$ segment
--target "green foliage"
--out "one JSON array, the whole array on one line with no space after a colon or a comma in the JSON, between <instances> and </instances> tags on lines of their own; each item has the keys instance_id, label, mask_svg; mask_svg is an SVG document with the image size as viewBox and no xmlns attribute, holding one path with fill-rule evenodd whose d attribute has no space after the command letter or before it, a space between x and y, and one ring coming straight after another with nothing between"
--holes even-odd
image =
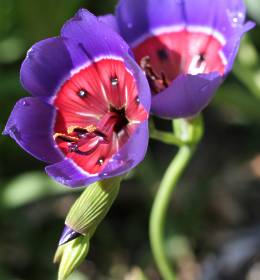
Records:
<instances>
[{"instance_id":1,"label":"green foliage","mask_svg":"<svg viewBox=\"0 0 260 280\"><path fill-rule=\"evenodd\" d=\"M1 207L9 208L15 208L23 206L33 202L53 195L60 194L74 191L62 185L57 183L49 178L49 177L42 172L31 172L29 173L25 173L15 178L5 185L1 192L0 201Z\"/></svg>"}]
</instances>

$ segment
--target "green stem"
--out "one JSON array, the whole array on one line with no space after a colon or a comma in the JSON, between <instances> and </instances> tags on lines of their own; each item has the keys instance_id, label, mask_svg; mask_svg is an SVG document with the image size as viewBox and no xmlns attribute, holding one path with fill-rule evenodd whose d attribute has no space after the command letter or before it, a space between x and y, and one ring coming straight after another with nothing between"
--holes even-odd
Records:
<instances>
[{"instance_id":1,"label":"green stem","mask_svg":"<svg viewBox=\"0 0 260 280\"><path fill-rule=\"evenodd\" d=\"M177 154L167 169L163 178L154 202L151 213L150 220L150 240L153 254L155 261L162 276L166 280L173 280L177 279L175 274L169 262L165 253L164 234L164 229L166 214L170 201L172 196L171 195L179 179L192 156L195 149L195 145L182 145Z\"/></svg>"},{"instance_id":2,"label":"green stem","mask_svg":"<svg viewBox=\"0 0 260 280\"><path fill-rule=\"evenodd\" d=\"M178 137L171 132L167 132L159 130L156 128L154 122L152 118L150 118L149 125L149 137L152 139L157 140L161 142L166 144L171 145L181 146L187 144L187 143L183 141Z\"/></svg>"},{"instance_id":3,"label":"green stem","mask_svg":"<svg viewBox=\"0 0 260 280\"><path fill-rule=\"evenodd\" d=\"M166 144L172 145L181 146L185 144L186 143L182 141L177 137L173 134L169 132L166 132L158 130L150 130L150 138L153 139L157 140Z\"/></svg>"}]
</instances>

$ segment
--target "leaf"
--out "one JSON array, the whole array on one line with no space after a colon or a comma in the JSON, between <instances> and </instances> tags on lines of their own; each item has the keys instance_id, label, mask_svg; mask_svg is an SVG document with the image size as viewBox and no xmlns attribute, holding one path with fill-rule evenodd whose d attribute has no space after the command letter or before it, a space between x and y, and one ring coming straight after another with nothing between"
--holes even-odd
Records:
<instances>
[{"instance_id":1,"label":"leaf","mask_svg":"<svg viewBox=\"0 0 260 280\"><path fill-rule=\"evenodd\" d=\"M46 175L40 172L31 172L20 175L13 180L5 185L2 191L1 196L1 206L7 208L15 208L20 207L38 200L48 196L67 192L72 190L63 186L63 185L59 184L52 180Z\"/></svg>"}]
</instances>

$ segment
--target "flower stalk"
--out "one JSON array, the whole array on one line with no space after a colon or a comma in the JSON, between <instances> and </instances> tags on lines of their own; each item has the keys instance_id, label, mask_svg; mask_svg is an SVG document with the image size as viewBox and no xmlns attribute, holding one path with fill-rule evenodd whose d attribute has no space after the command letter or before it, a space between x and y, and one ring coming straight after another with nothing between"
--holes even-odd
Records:
<instances>
[{"instance_id":1,"label":"flower stalk","mask_svg":"<svg viewBox=\"0 0 260 280\"><path fill-rule=\"evenodd\" d=\"M173 159L166 171L160 185L152 207L150 218L150 227L149 229L151 246L153 255L157 266L164 280L176 280L177 278L171 264L168 260L165 252L164 231L167 210L172 197L171 195L190 160L196 148L196 146L203 134L203 124L202 119L199 115L199 117L189 120L182 119L173 121L173 125L175 129L175 136L177 137L182 141L187 141L191 144L184 144L179 146L179 151Z\"/></svg>"}]
</instances>

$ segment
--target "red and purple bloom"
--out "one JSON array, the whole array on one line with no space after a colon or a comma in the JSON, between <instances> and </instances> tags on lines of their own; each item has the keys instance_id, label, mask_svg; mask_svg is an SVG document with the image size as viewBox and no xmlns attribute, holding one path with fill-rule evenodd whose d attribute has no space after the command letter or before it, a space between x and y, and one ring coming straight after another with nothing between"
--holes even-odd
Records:
<instances>
[{"instance_id":1,"label":"red and purple bloom","mask_svg":"<svg viewBox=\"0 0 260 280\"><path fill-rule=\"evenodd\" d=\"M129 47L119 35L86 10L82 9L70 20L63 26L60 37L50 38L37 43L29 50L21 68L21 84L34 96L21 99L16 105L7 123L4 134L8 134L24 149L35 157L48 163L46 171L51 177L64 184L75 187L87 185L98 180L120 175L128 171L139 163L143 159L146 152L148 141L148 117L150 106L150 90L145 76L130 54Z\"/></svg>"},{"instance_id":2,"label":"red and purple bloom","mask_svg":"<svg viewBox=\"0 0 260 280\"><path fill-rule=\"evenodd\" d=\"M152 114L167 118L189 117L198 113L209 103L218 87L226 75L232 68L238 49L242 35L255 25L251 22L245 23L245 7L242 0L152 0L120 0L116 13L116 20L121 34L130 45L137 61L146 74L153 94L152 101Z\"/></svg>"}]
</instances>

